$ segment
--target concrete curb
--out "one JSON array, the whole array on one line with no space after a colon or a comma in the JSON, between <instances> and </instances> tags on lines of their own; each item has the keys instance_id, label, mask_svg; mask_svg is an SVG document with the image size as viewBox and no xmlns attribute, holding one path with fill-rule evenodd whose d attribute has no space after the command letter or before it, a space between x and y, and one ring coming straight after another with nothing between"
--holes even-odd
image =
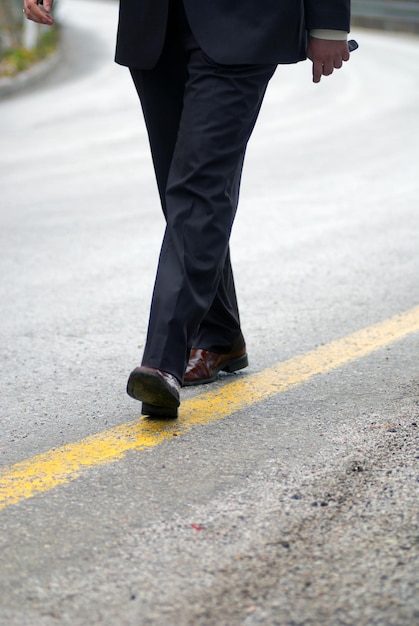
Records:
<instances>
[{"instance_id":1,"label":"concrete curb","mask_svg":"<svg viewBox=\"0 0 419 626\"><path fill-rule=\"evenodd\" d=\"M62 57L60 45L59 44L56 51L49 56L49 57L33 66L29 69L11 77L0 78L0 98L6 97L12 95L36 84L42 81L58 64Z\"/></svg>"}]
</instances>

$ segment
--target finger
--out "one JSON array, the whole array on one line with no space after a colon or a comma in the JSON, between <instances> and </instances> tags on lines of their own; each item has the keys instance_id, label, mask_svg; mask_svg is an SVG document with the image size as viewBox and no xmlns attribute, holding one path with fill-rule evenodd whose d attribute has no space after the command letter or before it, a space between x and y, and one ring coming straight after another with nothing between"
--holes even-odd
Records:
<instances>
[{"instance_id":1,"label":"finger","mask_svg":"<svg viewBox=\"0 0 419 626\"><path fill-rule=\"evenodd\" d=\"M322 73L324 76L328 76L332 74L333 72L333 63L330 61L323 63L322 72Z\"/></svg>"},{"instance_id":2,"label":"finger","mask_svg":"<svg viewBox=\"0 0 419 626\"><path fill-rule=\"evenodd\" d=\"M43 3L43 5L45 12L49 14L52 11L53 3L54 0L45 0Z\"/></svg>"},{"instance_id":3,"label":"finger","mask_svg":"<svg viewBox=\"0 0 419 626\"><path fill-rule=\"evenodd\" d=\"M323 69L323 65L321 62L313 61L312 66L312 70L313 82L315 83L319 83L321 79Z\"/></svg>"}]
</instances>

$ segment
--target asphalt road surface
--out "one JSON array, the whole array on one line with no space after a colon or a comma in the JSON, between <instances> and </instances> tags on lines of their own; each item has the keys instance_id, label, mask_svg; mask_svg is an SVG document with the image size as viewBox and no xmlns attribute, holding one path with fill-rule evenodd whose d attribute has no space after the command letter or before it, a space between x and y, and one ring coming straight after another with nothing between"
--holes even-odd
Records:
<instances>
[{"instance_id":1,"label":"asphalt road surface","mask_svg":"<svg viewBox=\"0 0 419 626\"><path fill-rule=\"evenodd\" d=\"M140 416L140 406L125 394L126 377L141 358L153 280L163 228L141 112L127 70L112 63L118 4L109 1L77 0L60 3L65 38L60 66L38 86L0 101L0 348L1 369L0 392L0 624L7 626L306 625L412 626L419 623L418 423L419 419L418 335L419 321L419 79L419 39L360 30L352 34L361 46L342 70L313 86L308 63L279 69L271 83L247 156L240 207L232 239L232 251L250 368L206 387L182 390L182 410L178 422L151 424Z\"/></svg>"}]
</instances>

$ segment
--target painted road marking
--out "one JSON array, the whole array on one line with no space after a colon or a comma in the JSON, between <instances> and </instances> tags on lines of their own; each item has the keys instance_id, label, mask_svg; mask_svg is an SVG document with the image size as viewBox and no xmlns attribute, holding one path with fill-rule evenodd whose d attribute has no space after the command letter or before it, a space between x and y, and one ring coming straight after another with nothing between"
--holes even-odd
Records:
<instances>
[{"instance_id":1,"label":"painted road marking","mask_svg":"<svg viewBox=\"0 0 419 626\"><path fill-rule=\"evenodd\" d=\"M409 335L419 331L419 306L387 320L322 346L301 356L297 356L254 375L237 379L216 390L201 394L182 403L178 420L156 421L140 418L77 442L66 445L5 468L0 473L0 509L74 480L89 468L121 459L130 450L137 451L156 446L172 438L174 434L182 435L190 431L194 426L209 424L307 381L317 375L326 373L387 346Z\"/></svg>"}]
</instances>

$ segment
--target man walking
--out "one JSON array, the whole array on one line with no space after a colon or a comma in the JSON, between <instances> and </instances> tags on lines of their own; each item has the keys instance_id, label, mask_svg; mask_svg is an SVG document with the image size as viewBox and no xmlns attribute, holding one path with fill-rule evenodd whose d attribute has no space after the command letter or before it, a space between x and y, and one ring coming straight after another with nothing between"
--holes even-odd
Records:
<instances>
[{"instance_id":1,"label":"man walking","mask_svg":"<svg viewBox=\"0 0 419 626\"><path fill-rule=\"evenodd\" d=\"M246 367L248 360L241 328L229 251L230 234L237 208L241 176L246 147L256 121L268 83L278 64L296 63L310 57L313 67L313 81L317 83L349 59L347 40L350 18L350 0L121 0L115 61L129 68L142 105L166 227L160 255L152 301L147 338L141 366L134 369L129 376L127 390L130 396L142 402L142 413L154 417L176 417L180 400L180 386L212 382L221 370L231 372ZM45 0L44 11L38 5L38 0L23 0L27 18L46 24L52 24L51 12L52 0Z\"/></svg>"}]
</instances>

